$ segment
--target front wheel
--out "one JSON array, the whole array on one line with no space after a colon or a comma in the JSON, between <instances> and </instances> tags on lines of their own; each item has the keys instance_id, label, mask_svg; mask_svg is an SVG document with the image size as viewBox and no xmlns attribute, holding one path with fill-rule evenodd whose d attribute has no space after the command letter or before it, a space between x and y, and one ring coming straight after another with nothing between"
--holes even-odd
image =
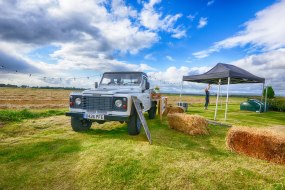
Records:
<instances>
[{"instance_id":1,"label":"front wheel","mask_svg":"<svg viewBox=\"0 0 285 190\"><path fill-rule=\"evenodd\" d=\"M90 128L92 124L92 122L90 120L82 119L75 117L71 117L71 125L73 130L77 132L80 131L85 131L89 129L90 129Z\"/></svg>"},{"instance_id":2,"label":"front wheel","mask_svg":"<svg viewBox=\"0 0 285 190\"><path fill-rule=\"evenodd\" d=\"M141 129L141 125L142 125L138 115L137 112L134 112L130 117L128 124L128 131L129 135L136 135L140 134Z\"/></svg>"}]
</instances>

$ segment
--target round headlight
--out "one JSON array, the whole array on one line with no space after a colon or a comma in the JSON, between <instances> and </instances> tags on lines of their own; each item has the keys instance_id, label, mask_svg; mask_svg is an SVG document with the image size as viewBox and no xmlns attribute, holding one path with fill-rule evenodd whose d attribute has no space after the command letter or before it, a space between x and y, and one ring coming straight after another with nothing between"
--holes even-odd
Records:
<instances>
[{"instance_id":1,"label":"round headlight","mask_svg":"<svg viewBox=\"0 0 285 190\"><path fill-rule=\"evenodd\" d=\"M76 98L75 101L76 105L80 105L81 103L81 99L80 98Z\"/></svg>"},{"instance_id":2,"label":"round headlight","mask_svg":"<svg viewBox=\"0 0 285 190\"><path fill-rule=\"evenodd\" d=\"M119 108L122 106L122 100L119 99L115 101L115 106Z\"/></svg>"}]
</instances>

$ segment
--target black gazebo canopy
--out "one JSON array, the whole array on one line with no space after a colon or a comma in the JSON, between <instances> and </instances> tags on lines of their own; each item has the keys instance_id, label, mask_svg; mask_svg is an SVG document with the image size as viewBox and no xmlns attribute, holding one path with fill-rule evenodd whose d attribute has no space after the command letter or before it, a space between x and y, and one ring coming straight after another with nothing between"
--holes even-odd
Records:
<instances>
[{"instance_id":1,"label":"black gazebo canopy","mask_svg":"<svg viewBox=\"0 0 285 190\"><path fill-rule=\"evenodd\" d=\"M203 74L200 75L184 76L183 77L180 96L180 103L181 101L181 97L183 85L183 81L194 82L203 83L214 84L218 84L218 88L215 111L214 120L216 120L217 111L218 107L218 101L220 94L220 85L225 84L227 84L227 92L226 103L225 116L225 120L227 119L228 99L229 85L231 84L246 83L263 83L263 87L264 89L265 78L261 78L254 75L245 70L233 65L221 63L218 63L217 65L207 72Z\"/></svg>"},{"instance_id":2,"label":"black gazebo canopy","mask_svg":"<svg viewBox=\"0 0 285 190\"><path fill-rule=\"evenodd\" d=\"M199 75L185 76L183 76L183 81L194 82L202 83L217 84L220 78L221 80L221 84L227 84L228 82L228 77L230 77L231 83L231 84L246 83L264 83L266 79L258 77L252 74L245 70L233 65L221 63L218 63L217 65L207 72L203 74Z\"/></svg>"}]
</instances>

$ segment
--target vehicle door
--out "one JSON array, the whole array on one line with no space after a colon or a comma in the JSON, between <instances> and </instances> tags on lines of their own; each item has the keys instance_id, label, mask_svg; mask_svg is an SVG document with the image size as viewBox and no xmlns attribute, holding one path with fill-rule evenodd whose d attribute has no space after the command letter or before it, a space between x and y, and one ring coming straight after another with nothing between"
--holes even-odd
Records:
<instances>
[{"instance_id":1,"label":"vehicle door","mask_svg":"<svg viewBox=\"0 0 285 190\"><path fill-rule=\"evenodd\" d=\"M147 78L144 76L143 75L142 84L142 93L140 97L141 101L143 105L143 111L147 111L151 108L151 104L150 97L149 89L146 89Z\"/></svg>"}]
</instances>

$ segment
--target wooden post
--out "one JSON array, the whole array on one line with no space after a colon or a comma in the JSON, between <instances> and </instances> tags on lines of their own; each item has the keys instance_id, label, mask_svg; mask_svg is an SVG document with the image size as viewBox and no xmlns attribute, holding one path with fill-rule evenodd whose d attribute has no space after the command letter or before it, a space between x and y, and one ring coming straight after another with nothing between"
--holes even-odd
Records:
<instances>
[{"instance_id":1,"label":"wooden post","mask_svg":"<svg viewBox=\"0 0 285 190\"><path fill-rule=\"evenodd\" d=\"M158 114L160 118L161 116L161 97L160 97L157 102L158 102L158 107L157 105L158 109Z\"/></svg>"},{"instance_id":2,"label":"wooden post","mask_svg":"<svg viewBox=\"0 0 285 190\"><path fill-rule=\"evenodd\" d=\"M167 97L161 97L159 100L160 104L159 102L159 113L160 119L162 122L162 117L163 113L165 110L167 106Z\"/></svg>"},{"instance_id":3,"label":"wooden post","mask_svg":"<svg viewBox=\"0 0 285 190\"><path fill-rule=\"evenodd\" d=\"M162 117L163 107L163 97L161 97L160 100L160 115L159 113L160 117L160 121L162 121Z\"/></svg>"},{"instance_id":4,"label":"wooden post","mask_svg":"<svg viewBox=\"0 0 285 190\"><path fill-rule=\"evenodd\" d=\"M179 102L183 101L182 100L182 96L183 84L183 79L182 79L180 93L180 98Z\"/></svg>"}]
</instances>

